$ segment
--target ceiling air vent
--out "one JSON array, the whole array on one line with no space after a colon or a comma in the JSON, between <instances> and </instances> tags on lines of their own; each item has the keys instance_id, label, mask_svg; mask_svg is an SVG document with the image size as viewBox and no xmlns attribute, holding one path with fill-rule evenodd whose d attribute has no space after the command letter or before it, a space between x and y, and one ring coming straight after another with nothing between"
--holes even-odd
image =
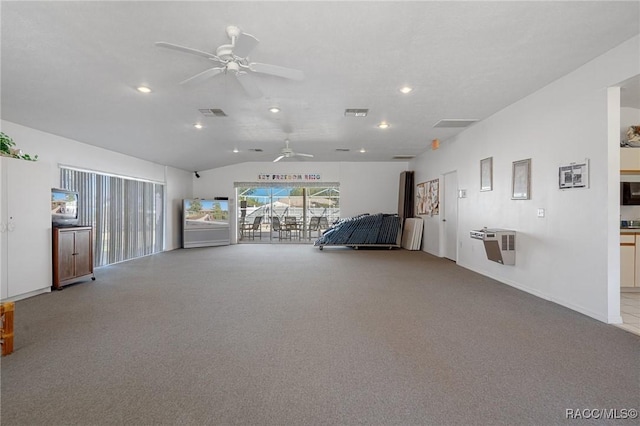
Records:
<instances>
[{"instance_id":1,"label":"ceiling air vent","mask_svg":"<svg viewBox=\"0 0 640 426\"><path fill-rule=\"evenodd\" d=\"M345 116L360 117L366 117L368 113L368 109L346 109L344 114Z\"/></svg>"},{"instance_id":2,"label":"ceiling air vent","mask_svg":"<svg viewBox=\"0 0 640 426\"><path fill-rule=\"evenodd\" d=\"M350 149L348 148L336 148L335 151L338 152L350 152Z\"/></svg>"},{"instance_id":3,"label":"ceiling air vent","mask_svg":"<svg viewBox=\"0 0 640 426\"><path fill-rule=\"evenodd\" d=\"M227 115L223 110L219 109L199 109L199 110L204 116L209 117L226 117Z\"/></svg>"},{"instance_id":4,"label":"ceiling air vent","mask_svg":"<svg viewBox=\"0 0 640 426\"><path fill-rule=\"evenodd\" d=\"M263 149L259 148L251 148L249 149L248 150L248 151L257 152L263 152Z\"/></svg>"},{"instance_id":5,"label":"ceiling air vent","mask_svg":"<svg viewBox=\"0 0 640 426\"><path fill-rule=\"evenodd\" d=\"M415 158L415 155L394 155L392 158L392 159L397 160L409 160Z\"/></svg>"},{"instance_id":6,"label":"ceiling air vent","mask_svg":"<svg viewBox=\"0 0 640 426\"><path fill-rule=\"evenodd\" d=\"M480 120L477 119L442 119L432 126L435 128L462 128L467 127L476 122Z\"/></svg>"}]
</instances>

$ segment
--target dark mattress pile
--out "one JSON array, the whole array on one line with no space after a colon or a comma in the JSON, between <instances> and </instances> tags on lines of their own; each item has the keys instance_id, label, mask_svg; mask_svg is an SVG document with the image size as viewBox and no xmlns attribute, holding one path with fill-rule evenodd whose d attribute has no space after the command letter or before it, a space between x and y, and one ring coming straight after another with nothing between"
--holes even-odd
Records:
<instances>
[{"instance_id":1,"label":"dark mattress pile","mask_svg":"<svg viewBox=\"0 0 640 426\"><path fill-rule=\"evenodd\" d=\"M375 215L365 214L354 217L341 220L333 225L327 230L323 234L314 244L315 246L332 245L396 245L401 226L398 214L384 214L380 213Z\"/></svg>"}]
</instances>

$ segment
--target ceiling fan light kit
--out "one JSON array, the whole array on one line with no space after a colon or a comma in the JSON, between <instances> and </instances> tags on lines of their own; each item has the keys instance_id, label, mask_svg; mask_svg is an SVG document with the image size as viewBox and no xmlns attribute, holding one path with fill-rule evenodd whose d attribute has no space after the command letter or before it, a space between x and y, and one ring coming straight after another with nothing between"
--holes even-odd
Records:
<instances>
[{"instance_id":1,"label":"ceiling fan light kit","mask_svg":"<svg viewBox=\"0 0 640 426\"><path fill-rule=\"evenodd\" d=\"M289 141L287 138L285 141L285 147L281 150L281 154L273 160L274 163L279 161L283 159L284 158L301 157L312 158L315 156L314 155L305 153L294 152L289 146Z\"/></svg>"},{"instance_id":2,"label":"ceiling fan light kit","mask_svg":"<svg viewBox=\"0 0 640 426\"><path fill-rule=\"evenodd\" d=\"M166 42L155 42L156 46L202 57L215 62L219 65L201 72L180 82L181 85L192 84L197 84L220 74L231 75L235 77L248 95L255 98L261 97L262 93L248 75L253 73L270 75L293 80L303 80L305 75L302 71L276 65L250 62L248 56L259 43L257 38L241 31L239 27L231 25L226 28L226 33L232 44L224 44L218 47L215 54Z\"/></svg>"}]
</instances>

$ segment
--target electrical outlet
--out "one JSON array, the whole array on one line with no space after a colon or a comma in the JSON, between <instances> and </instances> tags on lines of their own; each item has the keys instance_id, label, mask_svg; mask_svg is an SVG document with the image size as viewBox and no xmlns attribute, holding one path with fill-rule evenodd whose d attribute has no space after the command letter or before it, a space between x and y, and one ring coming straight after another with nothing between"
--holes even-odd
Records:
<instances>
[{"instance_id":1,"label":"electrical outlet","mask_svg":"<svg viewBox=\"0 0 640 426\"><path fill-rule=\"evenodd\" d=\"M545 209L543 208L538 208L537 211L537 217L542 218L546 217L545 216Z\"/></svg>"}]
</instances>

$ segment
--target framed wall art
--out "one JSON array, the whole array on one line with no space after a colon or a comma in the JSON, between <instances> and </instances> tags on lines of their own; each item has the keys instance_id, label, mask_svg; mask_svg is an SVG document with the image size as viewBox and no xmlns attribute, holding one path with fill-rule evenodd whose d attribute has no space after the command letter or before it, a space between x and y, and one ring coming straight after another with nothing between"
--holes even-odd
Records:
<instances>
[{"instance_id":1,"label":"framed wall art","mask_svg":"<svg viewBox=\"0 0 640 426\"><path fill-rule=\"evenodd\" d=\"M513 162L512 167L512 195L511 199L516 200L529 200L531 195L531 159L522 160Z\"/></svg>"},{"instance_id":2,"label":"framed wall art","mask_svg":"<svg viewBox=\"0 0 640 426\"><path fill-rule=\"evenodd\" d=\"M427 184L428 183L424 182L417 185L417 200L416 211L417 215L425 215L427 210L427 196L426 198L427 190Z\"/></svg>"},{"instance_id":3,"label":"framed wall art","mask_svg":"<svg viewBox=\"0 0 640 426\"><path fill-rule=\"evenodd\" d=\"M480 191L491 191L493 188L493 184L492 157L488 157L480 161Z\"/></svg>"},{"instance_id":4,"label":"framed wall art","mask_svg":"<svg viewBox=\"0 0 640 426\"><path fill-rule=\"evenodd\" d=\"M416 210L418 215L428 215L433 216L439 214L439 179L435 179L430 181L418 184L417 187L417 206Z\"/></svg>"},{"instance_id":5,"label":"framed wall art","mask_svg":"<svg viewBox=\"0 0 640 426\"><path fill-rule=\"evenodd\" d=\"M589 162L587 158L582 162L575 162L559 167L559 189L584 188L588 188L589 182Z\"/></svg>"}]
</instances>

